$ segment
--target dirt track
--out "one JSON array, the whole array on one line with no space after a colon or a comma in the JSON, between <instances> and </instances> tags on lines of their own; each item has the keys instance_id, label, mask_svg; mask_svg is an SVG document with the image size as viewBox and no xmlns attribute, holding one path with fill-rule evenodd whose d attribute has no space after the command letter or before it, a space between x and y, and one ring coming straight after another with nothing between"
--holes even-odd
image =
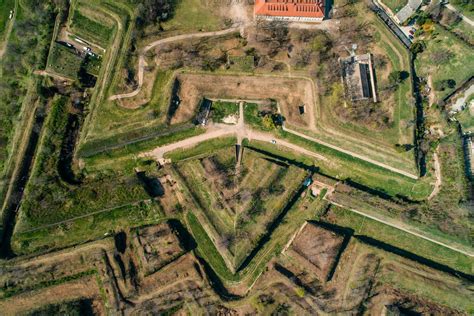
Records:
<instances>
[{"instance_id":1,"label":"dirt track","mask_svg":"<svg viewBox=\"0 0 474 316\"><path fill-rule=\"evenodd\" d=\"M4 35L4 39L2 43L0 43L0 58L1 60L6 50L11 32L12 32L15 21L18 8L18 0L15 0L14 12L13 16L11 20L7 22L8 24Z\"/></svg>"},{"instance_id":2,"label":"dirt track","mask_svg":"<svg viewBox=\"0 0 474 316\"><path fill-rule=\"evenodd\" d=\"M185 34L167 38L158 40L149 44L143 50L139 58L138 73L138 88L135 90L129 93L114 95L109 98L110 101L133 97L139 94L143 85L144 79L144 70L147 65L145 59L145 55L148 51L161 45L167 44L172 42L205 37L209 37L225 35L239 31L241 27L234 27L227 29L213 32L199 33Z\"/></svg>"},{"instance_id":3,"label":"dirt track","mask_svg":"<svg viewBox=\"0 0 474 316\"><path fill-rule=\"evenodd\" d=\"M280 146L288 148L304 155L312 157L320 160L327 161L327 158L323 156L303 148L281 139L275 138L274 135L257 131L244 127L244 130L239 130L239 126L219 125L221 124L210 127L206 133L198 136L193 137L174 143L157 148L149 152L146 152L139 155L141 157L152 157L157 160L162 159L166 153L179 149L192 147L202 142L225 136L236 135L237 137L246 138L253 140L267 142L276 141L276 146Z\"/></svg>"}]
</instances>

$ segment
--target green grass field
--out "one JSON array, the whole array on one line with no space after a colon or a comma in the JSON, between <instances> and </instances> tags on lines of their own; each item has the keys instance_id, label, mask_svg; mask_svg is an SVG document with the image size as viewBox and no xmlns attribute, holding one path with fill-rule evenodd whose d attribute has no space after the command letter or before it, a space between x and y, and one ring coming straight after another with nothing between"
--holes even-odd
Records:
<instances>
[{"instance_id":1,"label":"green grass field","mask_svg":"<svg viewBox=\"0 0 474 316\"><path fill-rule=\"evenodd\" d=\"M466 80L474 75L474 50L462 41L457 38L451 33L443 29L435 24L435 30L432 35L427 37L424 41L426 45L425 51L418 56L416 60L416 67L420 75L426 77L431 76L435 86L437 82L445 80L454 80L457 86L462 84ZM453 89L448 88L443 91L435 91L438 101L450 93ZM433 57L443 54L447 56L443 62L439 62Z\"/></svg>"},{"instance_id":2,"label":"green grass field","mask_svg":"<svg viewBox=\"0 0 474 316\"><path fill-rule=\"evenodd\" d=\"M54 46L52 50L51 55L48 60L48 64L47 67L56 73L71 79L76 79L80 69L83 61L82 57L77 55L73 49L64 46L58 43L54 43Z\"/></svg>"},{"instance_id":3,"label":"green grass field","mask_svg":"<svg viewBox=\"0 0 474 316\"><path fill-rule=\"evenodd\" d=\"M165 154L165 158L171 159L174 163L182 160L204 156L209 155L213 152L217 150L235 145L237 141L235 137L224 137L202 142L191 148L178 149L174 151Z\"/></svg>"},{"instance_id":4,"label":"green grass field","mask_svg":"<svg viewBox=\"0 0 474 316\"><path fill-rule=\"evenodd\" d=\"M40 140L38 152L24 196L19 218L16 229L24 230L65 220L93 212L141 201L150 198L134 173L133 166L116 171L110 170L103 170L99 173L90 174L85 177L81 184L72 185L65 182L61 177L58 170L59 157L68 117L68 99L64 97L54 99L52 107L44 126L44 132Z\"/></svg>"},{"instance_id":5,"label":"green grass field","mask_svg":"<svg viewBox=\"0 0 474 316\"><path fill-rule=\"evenodd\" d=\"M95 116L87 130L88 142L96 141L100 139L112 139L117 137L117 135L125 135L129 134L133 138L133 134L142 135L146 135L152 130L161 129L164 131L169 128L166 124L166 111L168 110L171 87L173 77L172 72L162 71L158 71L154 84L152 97L149 103L137 109L127 109L120 106L116 102L106 101L99 104L96 110L100 115Z\"/></svg>"},{"instance_id":6,"label":"green grass field","mask_svg":"<svg viewBox=\"0 0 474 316\"><path fill-rule=\"evenodd\" d=\"M469 133L469 132L473 133L474 131L474 110L469 109L469 106L462 111L457 114L456 113L456 118L459 122L461 125L463 133ZM473 99L474 95L466 101L469 105L469 102L473 102L474 101L469 101L469 99Z\"/></svg>"},{"instance_id":7,"label":"green grass field","mask_svg":"<svg viewBox=\"0 0 474 316\"><path fill-rule=\"evenodd\" d=\"M223 120L225 118L232 115L238 117L239 113L239 106L238 104L234 102L229 102L215 101L213 102L212 103L211 110L211 114L210 115L213 121L217 123L221 123Z\"/></svg>"},{"instance_id":8,"label":"green grass field","mask_svg":"<svg viewBox=\"0 0 474 316\"><path fill-rule=\"evenodd\" d=\"M230 260L234 268L238 268L255 246L265 230L274 220L288 202L291 196L301 184L306 175L305 171L294 166L276 163L268 160L266 157L251 151L245 151L240 169L240 174L234 174L235 166L235 150L231 146L217 151L210 152L204 161L202 156L198 159L187 160L177 165L179 172L201 207L203 214L201 218L206 220L220 238L227 239L227 251L231 256ZM241 192L236 197L234 192Z\"/></svg>"},{"instance_id":9,"label":"green grass field","mask_svg":"<svg viewBox=\"0 0 474 316\"><path fill-rule=\"evenodd\" d=\"M432 190L429 178L415 180L388 170L335 150L299 137L289 133L281 131L279 134L284 138L293 143L320 154L329 158L330 162L326 162L319 160L310 159L310 165L314 165L320 169L323 173L333 176L339 179L349 179L372 188L374 188L393 196L400 195L408 197L415 200L421 200L427 197ZM262 142L251 142L250 145L256 144L259 147L272 150L281 149Z\"/></svg>"},{"instance_id":10,"label":"green grass field","mask_svg":"<svg viewBox=\"0 0 474 316\"><path fill-rule=\"evenodd\" d=\"M73 32L82 38L103 47L106 47L112 36L114 31L113 26L108 23L104 23L97 20L89 17L79 10L74 10L71 20L71 28Z\"/></svg>"},{"instance_id":11,"label":"green grass field","mask_svg":"<svg viewBox=\"0 0 474 316\"><path fill-rule=\"evenodd\" d=\"M253 56L229 56L229 58L230 70L242 72L251 72L253 71L255 67L254 65L255 61L255 57Z\"/></svg>"},{"instance_id":12,"label":"green grass field","mask_svg":"<svg viewBox=\"0 0 474 316\"><path fill-rule=\"evenodd\" d=\"M6 29L7 24L9 20L10 10L13 10L15 5L15 0L0 0L0 43L3 41Z\"/></svg>"},{"instance_id":13,"label":"green grass field","mask_svg":"<svg viewBox=\"0 0 474 316\"><path fill-rule=\"evenodd\" d=\"M165 218L161 206L154 202L146 200L145 201L111 209L106 211L85 216L68 222L63 224L55 225L28 231L16 231L12 239L12 248L17 255L34 253L47 250L64 248L65 247L97 239L102 237L106 234L112 234L127 228L157 223Z\"/></svg>"},{"instance_id":14,"label":"green grass field","mask_svg":"<svg viewBox=\"0 0 474 316\"><path fill-rule=\"evenodd\" d=\"M408 0L383 0L382 2L391 9L394 14L395 14L408 3Z\"/></svg>"},{"instance_id":15,"label":"green grass field","mask_svg":"<svg viewBox=\"0 0 474 316\"><path fill-rule=\"evenodd\" d=\"M425 240L392 227L347 210L332 206L327 218L331 218L331 222L340 226L352 228L356 234L368 236L386 243L448 266L471 275L474 270L473 260L467 256L432 242Z\"/></svg>"},{"instance_id":16,"label":"green grass field","mask_svg":"<svg viewBox=\"0 0 474 316\"><path fill-rule=\"evenodd\" d=\"M221 4L217 2L210 4L209 1L203 0L182 0L177 2L177 6L173 18L161 24L165 31L183 33L197 31L210 31L217 30L223 27L223 23L215 13L214 15L214 10L218 10Z\"/></svg>"}]
</instances>

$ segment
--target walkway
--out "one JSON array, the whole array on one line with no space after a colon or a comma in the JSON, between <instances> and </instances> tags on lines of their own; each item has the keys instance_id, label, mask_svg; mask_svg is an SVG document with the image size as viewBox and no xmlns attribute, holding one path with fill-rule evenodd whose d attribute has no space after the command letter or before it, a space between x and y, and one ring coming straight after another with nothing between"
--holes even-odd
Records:
<instances>
[{"instance_id":1,"label":"walkway","mask_svg":"<svg viewBox=\"0 0 474 316\"><path fill-rule=\"evenodd\" d=\"M18 0L15 0L14 11L12 18L8 21L7 20L7 24L3 42L1 43L0 44L0 58L1 60L6 51L10 36L12 32L16 17L18 9Z\"/></svg>"},{"instance_id":2,"label":"walkway","mask_svg":"<svg viewBox=\"0 0 474 316\"><path fill-rule=\"evenodd\" d=\"M418 176L397 168L388 165L380 162L359 154L350 151L342 148L323 141L321 140L293 130L283 127L283 130L287 132L297 136L305 139L322 145L351 156L370 163L376 165L380 167L402 175L410 178L416 180L418 179Z\"/></svg>"},{"instance_id":3,"label":"walkway","mask_svg":"<svg viewBox=\"0 0 474 316\"><path fill-rule=\"evenodd\" d=\"M467 23L472 27L474 27L474 21L464 15L458 10L455 7L448 3L448 4L445 5L445 7L452 11L457 13L462 19L463 21Z\"/></svg>"}]
</instances>

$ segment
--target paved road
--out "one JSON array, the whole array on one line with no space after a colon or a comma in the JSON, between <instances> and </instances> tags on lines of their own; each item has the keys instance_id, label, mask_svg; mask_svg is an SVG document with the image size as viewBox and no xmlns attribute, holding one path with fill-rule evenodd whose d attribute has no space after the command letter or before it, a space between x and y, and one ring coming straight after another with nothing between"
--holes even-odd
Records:
<instances>
[{"instance_id":1,"label":"paved road","mask_svg":"<svg viewBox=\"0 0 474 316\"><path fill-rule=\"evenodd\" d=\"M240 31L242 29L239 27L234 27L224 30L211 32L184 34L155 41L144 47L144 48L139 58L138 73L138 88L135 90L129 93L114 95L109 98L109 100L115 100L134 97L139 94L143 85L144 79L144 70L147 65L145 58L146 53L150 50L156 47L161 45L183 40L200 38L205 37L209 37L220 36Z\"/></svg>"},{"instance_id":2,"label":"paved road","mask_svg":"<svg viewBox=\"0 0 474 316\"><path fill-rule=\"evenodd\" d=\"M457 13L463 20L464 21L470 25L470 26L474 27L474 21L464 15L453 6L451 4L447 4L444 6L450 10Z\"/></svg>"}]
</instances>

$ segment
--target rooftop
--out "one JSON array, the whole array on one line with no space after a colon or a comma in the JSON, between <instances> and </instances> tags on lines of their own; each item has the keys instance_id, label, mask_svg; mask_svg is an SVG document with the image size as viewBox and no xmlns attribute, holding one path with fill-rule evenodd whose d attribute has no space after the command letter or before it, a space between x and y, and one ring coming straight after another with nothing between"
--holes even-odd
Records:
<instances>
[{"instance_id":1,"label":"rooftop","mask_svg":"<svg viewBox=\"0 0 474 316\"><path fill-rule=\"evenodd\" d=\"M323 19L325 15L325 5L323 0L256 0L254 9L255 15L259 16L282 17L288 17L311 18Z\"/></svg>"}]
</instances>

